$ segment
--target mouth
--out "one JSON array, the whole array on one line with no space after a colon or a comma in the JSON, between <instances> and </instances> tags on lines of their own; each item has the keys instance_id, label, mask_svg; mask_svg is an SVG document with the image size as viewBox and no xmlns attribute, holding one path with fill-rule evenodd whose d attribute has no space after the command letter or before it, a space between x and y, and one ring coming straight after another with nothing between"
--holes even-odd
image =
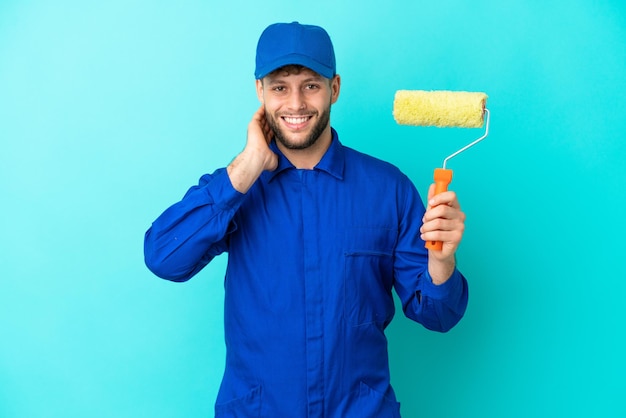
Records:
<instances>
[{"instance_id":1,"label":"mouth","mask_svg":"<svg viewBox=\"0 0 626 418\"><path fill-rule=\"evenodd\" d=\"M312 118L312 115L300 115L296 116L281 116L281 118L285 124L289 129L295 130L299 130L305 127Z\"/></svg>"}]
</instances>

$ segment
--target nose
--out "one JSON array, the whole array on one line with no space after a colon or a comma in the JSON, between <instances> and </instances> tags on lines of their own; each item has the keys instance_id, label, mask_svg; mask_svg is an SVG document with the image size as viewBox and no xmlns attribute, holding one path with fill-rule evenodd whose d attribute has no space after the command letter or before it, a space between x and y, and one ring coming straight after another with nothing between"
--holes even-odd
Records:
<instances>
[{"instance_id":1,"label":"nose","mask_svg":"<svg viewBox=\"0 0 626 418\"><path fill-rule=\"evenodd\" d=\"M305 108L306 106L304 99L303 92L298 89L294 89L291 93L288 100L288 108L291 110L300 110Z\"/></svg>"}]
</instances>

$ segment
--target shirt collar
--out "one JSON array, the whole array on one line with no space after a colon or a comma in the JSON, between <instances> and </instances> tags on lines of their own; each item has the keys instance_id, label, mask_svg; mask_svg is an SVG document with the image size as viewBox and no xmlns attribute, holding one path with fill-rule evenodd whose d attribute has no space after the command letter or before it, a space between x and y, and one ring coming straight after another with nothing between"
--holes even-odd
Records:
<instances>
[{"instance_id":1,"label":"shirt collar","mask_svg":"<svg viewBox=\"0 0 626 418\"><path fill-rule=\"evenodd\" d=\"M342 180L344 171L345 161L345 156L343 146L339 141L337 132L332 127L331 129L332 137L330 146L318 164L314 168L314 170L320 170L326 172L340 180ZM274 140L270 144L270 149L278 155L278 166L274 171L267 173L268 177L268 181L272 181L278 174L288 169L295 168L279 149Z\"/></svg>"}]
</instances>

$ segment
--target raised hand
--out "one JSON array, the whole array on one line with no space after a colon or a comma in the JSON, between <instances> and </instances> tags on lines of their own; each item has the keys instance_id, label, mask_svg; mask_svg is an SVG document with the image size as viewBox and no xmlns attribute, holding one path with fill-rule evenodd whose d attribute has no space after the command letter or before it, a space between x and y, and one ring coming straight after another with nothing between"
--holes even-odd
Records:
<instances>
[{"instance_id":1,"label":"raised hand","mask_svg":"<svg viewBox=\"0 0 626 418\"><path fill-rule=\"evenodd\" d=\"M252 185L264 170L272 171L276 169L278 165L278 156L268 147L273 137L273 133L266 119L264 107L260 106L253 116L248 126L247 137L247 142L244 149L231 163L227 168L228 175L234 188L241 193L246 193Z\"/></svg>"}]
</instances>

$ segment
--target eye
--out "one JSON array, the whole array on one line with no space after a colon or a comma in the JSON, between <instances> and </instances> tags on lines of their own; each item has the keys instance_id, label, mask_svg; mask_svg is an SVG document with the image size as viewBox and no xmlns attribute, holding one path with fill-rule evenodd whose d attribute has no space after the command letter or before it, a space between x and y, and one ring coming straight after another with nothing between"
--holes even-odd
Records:
<instances>
[{"instance_id":1,"label":"eye","mask_svg":"<svg viewBox=\"0 0 626 418\"><path fill-rule=\"evenodd\" d=\"M312 84L307 84L305 88L308 90L314 90L319 89L319 85L317 84L310 83Z\"/></svg>"},{"instance_id":2,"label":"eye","mask_svg":"<svg viewBox=\"0 0 626 418\"><path fill-rule=\"evenodd\" d=\"M271 90L278 93L283 92L287 89L283 86L275 86L271 88L273 89Z\"/></svg>"}]
</instances>

